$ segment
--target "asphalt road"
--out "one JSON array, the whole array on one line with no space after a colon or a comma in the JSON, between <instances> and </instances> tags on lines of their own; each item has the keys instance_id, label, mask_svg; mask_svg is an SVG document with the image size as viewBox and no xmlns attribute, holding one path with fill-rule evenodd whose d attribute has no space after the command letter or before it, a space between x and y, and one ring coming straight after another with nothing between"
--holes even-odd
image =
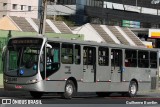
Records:
<instances>
[{"instance_id":1,"label":"asphalt road","mask_svg":"<svg viewBox=\"0 0 160 107\"><path fill-rule=\"evenodd\" d=\"M114 93L109 97L99 97L94 93L80 93L76 96L71 99L72 100L63 99L59 96L56 94L46 94L40 99L33 99L28 92L20 92L4 91L2 88L0 91L0 99L6 99L10 99L13 105L14 104L19 104L23 103L30 104L34 103L37 104L66 104L77 104L94 104L92 105L101 104L126 104L133 105L131 104L149 105L155 105L160 104L160 93L159 91L155 91L149 92L138 93L137 97L133 98L126 97L122 97L121 94ZM0 104L3 101L1 100Z\"/></svg>"}]
</instances>

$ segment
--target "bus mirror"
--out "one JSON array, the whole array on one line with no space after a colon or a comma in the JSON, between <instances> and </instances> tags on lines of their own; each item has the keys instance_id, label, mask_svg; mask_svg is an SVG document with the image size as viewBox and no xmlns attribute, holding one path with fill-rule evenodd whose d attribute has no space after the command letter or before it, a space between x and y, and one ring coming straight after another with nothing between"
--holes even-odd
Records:
<instances>
[{"instance_id":1,"label":"bus mirror","mask_svg":"<svg viewBox=\"0 0 160 107\"><path fill-rule=\"evenodd\" d=\"M52 46L51 45L47 43L46 46L46 48L52 48Z\"/></svg>"}]
</instances>

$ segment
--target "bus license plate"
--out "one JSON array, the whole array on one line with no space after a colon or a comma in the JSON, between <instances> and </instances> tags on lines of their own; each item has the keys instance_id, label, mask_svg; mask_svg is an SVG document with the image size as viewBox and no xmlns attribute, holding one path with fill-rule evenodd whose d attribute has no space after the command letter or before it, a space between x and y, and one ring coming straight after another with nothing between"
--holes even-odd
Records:
<instances>
[{"instance_id":1,"label":"bus license plate","mask_svg":"<svg viewBox=\"0 0 160 107\"><path fill-rule=\"evenodd\" d=\"M16 85L15 88L18 89L22 89L23 87L19 85Z\"/></svg>"}]
</instances>

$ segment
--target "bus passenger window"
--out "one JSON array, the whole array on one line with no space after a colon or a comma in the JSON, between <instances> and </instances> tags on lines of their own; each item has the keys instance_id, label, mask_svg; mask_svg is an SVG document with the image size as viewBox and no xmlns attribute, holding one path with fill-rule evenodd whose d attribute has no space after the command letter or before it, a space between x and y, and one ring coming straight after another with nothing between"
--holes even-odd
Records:
<instances>
[{"instance_id":1,"label":"bus passenger window","mask_svg":"<svg viewBox=\"0 0 160 107\"><path fill-rule=\"evenodd\" d=\"M73 64L73 45L69 44L62 44L61 53L61 60L63 64Z\"/></svg>"},{"instance_id":2,"label":"bus passenger window","mask_svg":"<svg viewBox=\"0 0 160 107\"><path fill-rule=\"evenodd\" d=\"M109 63L109 49L104 47L100 47L99 49L98 56L99 57L98 62L100 66L107 66Z\"/></svg>"},{"instance_id":3,"label":"bus passenger window","mask_svg":"<svg viewBox=\"0 0 160 107\"><path fill-rule=\"evenodd\" d=\"M46 62L46 66L48 67L45 67L49 70L51 70L52 59L51 61L52 57L51 59L52 56L51 53L51 49L49 48L47 48L47 55L46 59L47 57Z\"/></svg>"},{"instance_id":4,"label":"bus passenger window","mask_svg":"<svg viewBox=\"0 0 160 107\"><path fill-rule=\"evenodd\" d=\"M83 50L83 64L86 65L87 65L87 50Z\"/></svg>"},{"instance_id":5,"label":"bus passenger window","mask_svg":"<svg viewBox=\"0 0 160 107\"><path fill-rule=\"evenodd\" d=\"M149 52L147 51L138 51L138 67L143 68L148 68L149 66Z\"/></svg>"},{"instance_id":6,"label":"bus passenger window","mask_svg":"<svg viewBox=\"0 0 160 107\"><path fill-rule=\"evenodd\" d=\"M75 58L74 56L75 60L75 64L80 64L81 57L80 54L81 56L80 46L79 45L75 45Z\"/></svg>"},{"instance_id":7,"label":"bus passenger window","mask_svg":"<svg viewBox=\"0 0 160 107\"><path fill-rule=\"evenodd\" d=\"M125 67L137 67L137 51L135 50L125 50Z\"/></svg>"},{"instance_id":8,"label":"bus passenger window","mask_svg":"<svg viewBox=\"0 0 160 107\"><path fill-rule=\"evenodd\" d=\"M157 68L157 52L150 52L150 68Z\"/></svg>"},{"instance_id":9,"label":"bus passenger window","mask_svg":"<svg viewBox=\"0 0 160 107\"><path fill-rule=\"evenodd\" d=\"M112 55L111 62L111 66L113 66L117 67L122 66L122 50L118 49L112 49L111 52L111 57Z\"/></svg>"},{"instance_id":10,"label":"bus passenger window","mask_svg":"<svg viewBox=\"0 0 160 107\"><path fill-rule=\"evenodd\" d=\"M83 50L83 64L86 65L91 65L95 64L95 57L94 54L95 56L94 51L95 53L95 48L91 47L84 47Z\"/></svg>"},{"instance_id":11,"label":"bus passenger window","mask_svg":"<svg viewBox=\"0 0 160 107\"><path fill-rule=\"evenodd\" d=\"M54 64L55 63L59 63L59 50L57 49L52 49L53 59Z\"/></svg>"}]
</instances>

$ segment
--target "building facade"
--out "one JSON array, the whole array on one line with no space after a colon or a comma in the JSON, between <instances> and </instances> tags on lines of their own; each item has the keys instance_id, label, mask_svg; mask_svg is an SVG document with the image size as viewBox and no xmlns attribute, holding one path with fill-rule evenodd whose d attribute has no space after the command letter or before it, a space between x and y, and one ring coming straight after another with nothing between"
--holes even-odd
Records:
<instances>
[{"instance_id":1,"label":"building facade","mask_svg":"<svg viewBox=\"0 0 160 107\"><path fill-rule=\"evenodd\" d=\"M14 16L23 17L38 18L39 16L39 12L41 4L41 0L0 0L0 17L9 16Z\"/></svg>"},{"instance_id":2,"label":"building facade","mask_svg":"<svg viewBox=\"0 0 160 107\"><path fill-rule=\"evenodd\" d=\"M47 6L47 16L51 16L58 15L67 16L76 14L76 0L50 0L52 1L48 1Z\"/></svg>"},{"instance_id":3,"label":"building facade","mask_svg":"<svg viewBox=\"0 0 160 107\"><path fill-rule=\"evenodd\" d=\"M89 22L93 23L106 24L111 25L115 25L127 27L136 28L160 28L160 0L81 0L84 2L82 2L84 6L83 8L86 16L88 17Z\"/></svg>"}]
</instances>

